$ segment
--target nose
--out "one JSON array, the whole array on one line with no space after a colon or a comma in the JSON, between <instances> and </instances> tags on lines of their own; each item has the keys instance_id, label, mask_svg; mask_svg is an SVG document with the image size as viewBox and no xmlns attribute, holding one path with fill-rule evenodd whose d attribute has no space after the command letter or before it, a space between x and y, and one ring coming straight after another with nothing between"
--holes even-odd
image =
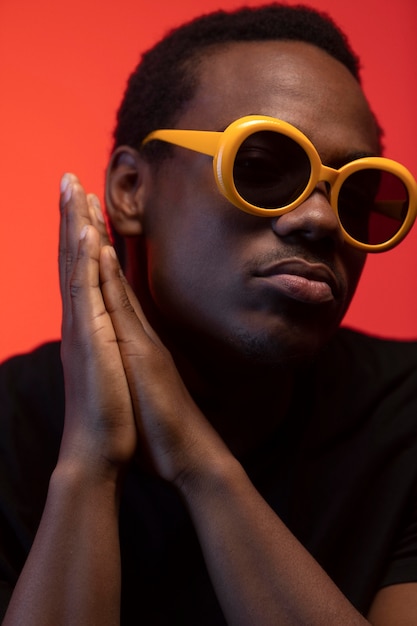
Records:
<instances>
[{"instance_id":1,"label":"nose","mask_svg":"<svg viewBox=\"0 0 417 626\"><path fill-rule=\"evenodd\" d=\"M296 208L272 220L272 228L276 235L283 238L294 237L298 237L313 242L317 242L325 240L332 241L336 243L343 239L337 215L330 204L328 194L328 188L325 182L320 182L306 200Z\"/></svg>"}]
</instances>

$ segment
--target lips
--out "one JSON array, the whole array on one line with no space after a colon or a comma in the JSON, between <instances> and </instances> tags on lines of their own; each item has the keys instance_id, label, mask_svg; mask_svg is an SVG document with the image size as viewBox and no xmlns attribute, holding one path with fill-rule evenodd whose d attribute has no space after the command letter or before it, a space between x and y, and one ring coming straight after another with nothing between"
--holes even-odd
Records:
<instances>
[{"instance_id":1,"label":"lips","mask_svg":"<svg viewBox=\"0 0 417 626\"><path fill-rule=\"evenodd\" d=\"M269 287L278 291L283 295L298 301L311 304L320 304L336 300L340 291L336 277L332 270L327 265L320 263L311 263L299 258L288 259L265 266L256 272L255 276L264 282Z\"/></svg>"}]
</instances>

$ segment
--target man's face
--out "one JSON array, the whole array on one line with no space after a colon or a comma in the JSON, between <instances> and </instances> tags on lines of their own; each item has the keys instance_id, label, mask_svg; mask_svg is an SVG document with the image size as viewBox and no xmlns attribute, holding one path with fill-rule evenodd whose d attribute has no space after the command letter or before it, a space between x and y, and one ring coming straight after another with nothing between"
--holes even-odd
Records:
<instances>
[{"instance_id":1,"label":"man's face","mask_svg":"<svg viewBox=\"0 0 417 626\"><path fill-rule=\"evenodd\" d=\"M260 364L279 363L309 355L322 345L338 326L352 297L366 256L344 242L323 184L298 208L275 219L245 214L227 201L219 192L214 181L211 158L176 146L172 157L166 160L156 174L145 216L149 288L159 313L181 334L190 332L211 347L217 356L247 358ZM321 50L300 42L253 42L232 44L206 56L199 70L200 82L196 94L177 124L178 128L220 131L239 117L254 114L273 116L289 122L304 132L316 147L324 164L337 167L359 154L378 153L378 140L374 121L358 84L345 67Z\"/></svg>"}]
</instances>

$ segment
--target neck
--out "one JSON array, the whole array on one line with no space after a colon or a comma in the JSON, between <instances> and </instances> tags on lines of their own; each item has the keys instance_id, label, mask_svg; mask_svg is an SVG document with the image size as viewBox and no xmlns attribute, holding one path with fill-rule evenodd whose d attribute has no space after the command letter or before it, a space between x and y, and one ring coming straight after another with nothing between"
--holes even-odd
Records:
<instances>
[{"instance_id":1,"label":"neck","mask_svg":"<svg viewBox=\"0 0 417 626\"><path fill-rule=\"evenodd\" d=\"M193 341L178 340L178 334L172 332L168 338L161 333L175 361L181 375L195 402L232 451L238 458L242 458L259 445L274 432L281 421L285 418L293 396L293 391L295 372L282 366L268 367L250 363L249 358L243 361L215 349L205 349L201 342Z\"/></svg>"}]
</instances>

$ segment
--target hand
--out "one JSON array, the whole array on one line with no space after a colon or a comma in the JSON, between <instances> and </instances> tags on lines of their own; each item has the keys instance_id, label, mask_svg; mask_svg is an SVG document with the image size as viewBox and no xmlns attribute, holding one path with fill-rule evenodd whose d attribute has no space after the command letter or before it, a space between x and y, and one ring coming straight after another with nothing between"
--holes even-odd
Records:
<instances>
[{"instance_id":1,"label":"hand","mask_svg":"<svg viewBox=\"0 0 417 626\"><path fill-rule=\"evenodd\" d=\"M59 460L88 466L89 471L108 472L116 478L124 465L133 457L137 443L137 433L128 386L113 324L104 303L100 286L100 257L110 257L113 253L97 198L91 194L87 197L76 176L66 174L62 181L59 266L60 270L60 284L63 309L61 356L64 370L66 403L65 424Z\"/></svg>"},{"instance_id":2,"label":"hand","mask_svg":"<svg viewBox=\"0 0 417 626\"><path fill-rule=\"evenodd\" d=\"M216 460L219 453L227 450L220 438L195 405L178 372L172 358L147 321L138 301L123 275L115 253L109 241L97 198L91 195L86 196L76 177L69 177L70 184L62 195L60 275L63 304L62 354L66 394L66 420L61 455L92 460L119 469L133 457L139 440L142 453L162 477L175 483L210 467L209 459Z\"/></svg>"},{"instance_id":3,"label":"hand","mask_svg":"<svg viewBox=\"0 0 417 626\"><path fill-rule=\"evenodd\" d=\"M179 486L187 478L211 470L211 460L216 465L224 453L231 456L224 443L196 406L182 380L171 355L149 324L137 299L122 273L116 257L103 250L100 260L100 272L102 296L116 335L131 395L142 451L158 474Z\"/></svg>"}]
</instances>

